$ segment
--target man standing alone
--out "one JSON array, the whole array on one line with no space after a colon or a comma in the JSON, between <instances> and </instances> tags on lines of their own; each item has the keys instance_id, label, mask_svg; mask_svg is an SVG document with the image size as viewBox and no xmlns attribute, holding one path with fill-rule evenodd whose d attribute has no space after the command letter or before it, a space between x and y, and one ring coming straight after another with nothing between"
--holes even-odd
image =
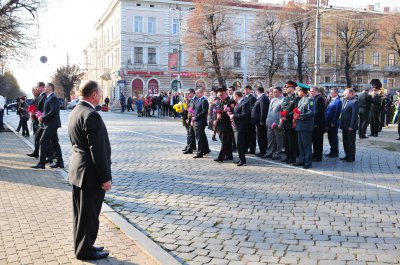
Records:
<instances>
[{"instance_id":1,"label":"man standing alone","mask_svg":"<svg viewBox=\"0 0 400 265\"><path fill-rule=\"evenodd\" d=\"M73 225L74 247L76 257L81 260L92 259L99 259L107 257L110 253L102 251L104 247L94 247L98 232L99 226L99 217L103 200L105 196L105 192L110 190L112 185L111 168L111 149L106 127L100 115L95 111L95 107L100 103L102 92L95 81L84 81L79 90L81 99L70 115L68 127L68 131L73 150L69 167L69 180L73 187L72 193L73 199Z\"/></svg>"}]
</instances>

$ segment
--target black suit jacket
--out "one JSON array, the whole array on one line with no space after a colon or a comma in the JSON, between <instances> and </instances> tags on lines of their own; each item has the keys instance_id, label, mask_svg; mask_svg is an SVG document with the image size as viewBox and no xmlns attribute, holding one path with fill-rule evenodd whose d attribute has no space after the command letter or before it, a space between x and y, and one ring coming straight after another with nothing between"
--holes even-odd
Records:
<instances>
[{"instance_id":1,"label":"black suit jacket","mask_svg":"<svg viewBox=\"0 0 400 265\"><path fill-rule=\"evenodd\" d=\"M60 113L60 104L58 99L54 93L47 98L46 98L44 103L42 120L44 127L55 128L60 128L61 126Z\"/></svg>"},{"instance_id":2,"label":"black suit jacket","mask_svg":"<svg viewBox=\"0 0 400 265\"><path fill-rule=\"evenodd\" d=\"M200 102L196 102L195 109L195 127L206 127L207 125L207 118L209 106L207 99L204 97L200 99Z\"/></svg>"},{"instance_id":3,"label":"black suit jacket","mask_svg":"<svg viewBox=\"0 0 400 265\"><path fill-rule=\"evenodd\" d=\"M314 98L315 105L314 120L314 127L323 128L325 127L325 106L326 106L324 98L320 95L318 95L318 96Z\"/></svg>"},{"instance_id":4,"label":"black suit jacket","mask_svg":"<svg viewBox=\"0 0 400 265\"><path fill-rule=\"evenodd\" d=\"M367 93L362 92L358 97L360 111L361 110L369 111L371 107L372 100L372 96Z\"/></svg>"},{"instance_id":5,"label":"black suit jacket","mask_svg":"<svg viewBox=\"0 0 400 265\"><path fill-rule=\"evenodd\" d=\"M70 183L76 186L89 189L100 189L103 183L112 180L111 171L111 148L106 127L101 117L90 104L80 101L73 110L70 115L68 127L68 131L72 147L72 154L70 159L69 172L69 179Z\"/></svg>"},{"instance_id":6,"label":"black suit jacket","mask_svg":"<svg viewBox=\"0 0 400 265\"><path fill-rule=\"evenodd\" d=\"M243 132L247 130L248 126L248 122L250 114L250 102L246 101L243 99L234 109L233 117L235 126L237 131Z\"/></svg>"},{"instance_id":7,"label":"black suit jacket","mask_svg":"<svg viewBox=\"0 0 400 265\"><path fill-rule=\"evenodd\" d=\"M270 101L268 97L264 94L258 99L257 99L252 110L251 111L251 118L252 124L257 125L261 125L261 123L266 124L266 119L268 114Z\"/></svg>"},{"instance_id":8,"label":"black suit jacket","mask_svg":"<svg viewBox=\"0 0 400 265\"><path fill-rule=\"evenodd\" d=\"M39 95L37 99L34 104L35 104L36 107L38 111L43 112L44 108L44 104L46 99L46 95L45 93L41 93L43 94Z\"/></svg>"},{"instance_id":9,"label":"black suit jacket","mask_svg":"<svg viewBox=\"0 0 400 265\"><path fill-rule=\"evenodd\" d=\"M345 130L352 128L353 130L357 130L358 128L358 120L359 104L357 99L353 98L349 100L344 100L343 106L340 118L340 129Z\"/></svg>"}]
</instances>

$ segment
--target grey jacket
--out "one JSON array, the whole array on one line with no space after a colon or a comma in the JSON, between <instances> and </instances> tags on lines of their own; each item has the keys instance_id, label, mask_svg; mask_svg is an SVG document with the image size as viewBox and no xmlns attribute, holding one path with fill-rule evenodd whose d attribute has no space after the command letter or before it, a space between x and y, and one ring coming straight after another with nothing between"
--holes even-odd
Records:
<instances>
[{"instance_id":1,"label":"grey jacket","mask_svg":"<svg viewBox=\"0 0 400 265\"><path fill-rule=\"evenodd\" d=\"M268 115L266 121L267 126L271 126L275 122L277 126L279 124L281 116L279 112L283 111L282 110L283 95L278 98L273 98L270 103Z\"/></svg>"}]
</instances>

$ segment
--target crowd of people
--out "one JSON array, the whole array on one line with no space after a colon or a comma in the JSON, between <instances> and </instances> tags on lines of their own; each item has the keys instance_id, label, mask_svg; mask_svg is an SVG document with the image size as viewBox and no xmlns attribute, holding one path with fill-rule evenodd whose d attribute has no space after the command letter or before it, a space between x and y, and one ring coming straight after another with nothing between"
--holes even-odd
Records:
<instances>
[{"instance_id":1,"label":"crowd of people","mask_svg":"<svg viewBox=\"0 0 400 265\"><path fill-rule=\"evenodd\" d=\"M183 96L184 107L181 114L183 122L187 132L187 145L183 150L183 154L192 154L196 151L194 158L201 158L210 152L205 130L207 127L214 131L212 141L218 135L221 142L220 154L213 160L220 163L229 160L233 160L233 152L237 151L239 159L233 162L240 166L246 164L246 154L254 154L260 158L277 160L306 168L312 168L312 163L322 161L323 155L324 134L326 133L330 147L330 152L324 155L330 158L337 158L339 154L339 130L342 130L342 139L345 156L339 158L345 162L355 162L357 131L360 139L368 138L366 129L370 126L370 137L377 137L383 126L387 126L392 118L390 114L394 114L393 121L398 123L398 132L400 141L400 89L395 100L382 87L381 81L374 79L370 82L372 89L366 88L360 93L351 88L345 89L342 100L337 89L333 88L329 91L329 95L325 95L325 89L314 86L310 87L293 81L288 81L284 87L272 87L266 91L261 87L254 89L248 85L241 91L235 91L235 87L222 87L213 92L207 98L203 89L189 89ZM391 111L393 104L396 108L395 112ZM259 152L255 153L257 144Z\"/></svg>"}]
</instances>

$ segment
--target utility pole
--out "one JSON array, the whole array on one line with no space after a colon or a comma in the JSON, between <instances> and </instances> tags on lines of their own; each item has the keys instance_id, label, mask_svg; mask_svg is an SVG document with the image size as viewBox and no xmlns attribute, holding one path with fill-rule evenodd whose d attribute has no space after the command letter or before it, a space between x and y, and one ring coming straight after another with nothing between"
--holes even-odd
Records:
<instances>
[{"instance_id":1,"label":"utility pole","mask_svg":"<svg viewBox=\"0 0 400 265\"><path fill-rule=\"evenodd\" d=\"M244 17L244 25L243 29L244 29L243 35L244 41L244 53L243 60L244 65L243 82L243 87L247 85L248 83L248 73L247 56L247 47L246 42L248 26L247 25L247 14L245 14Z\"/></svg>"},{"instance_id":2,"label":"utility pole","mask_svg":"<svg viewBox=\"0 0 400 265\"><path fill-rule=\"evenodd\" d=\"M314 84L316 87L319 83L320 79L320 72L321 52L320 54L321 46L321 29L320 20L321 16L320 11L320 1L322 0L317 0L317 7L316 22L316 26L315 31L316 29L315 40L315 54L314 73Z\"/></svg>"},{"instance_id":3,"label":"utility pole","mask_svg":"<svg viewBox=\"0 0 400 265\"><path fill-rule=\"evenodd\" d=\"M179 11L179 35L178 54L178 85L177 90L180 91L181 91L182 87L181 82L181 74L182 56L182 40L181 42L182 34L182 11L181 7L177 7L177 8Z\"/></svg>"}]
</instances>

